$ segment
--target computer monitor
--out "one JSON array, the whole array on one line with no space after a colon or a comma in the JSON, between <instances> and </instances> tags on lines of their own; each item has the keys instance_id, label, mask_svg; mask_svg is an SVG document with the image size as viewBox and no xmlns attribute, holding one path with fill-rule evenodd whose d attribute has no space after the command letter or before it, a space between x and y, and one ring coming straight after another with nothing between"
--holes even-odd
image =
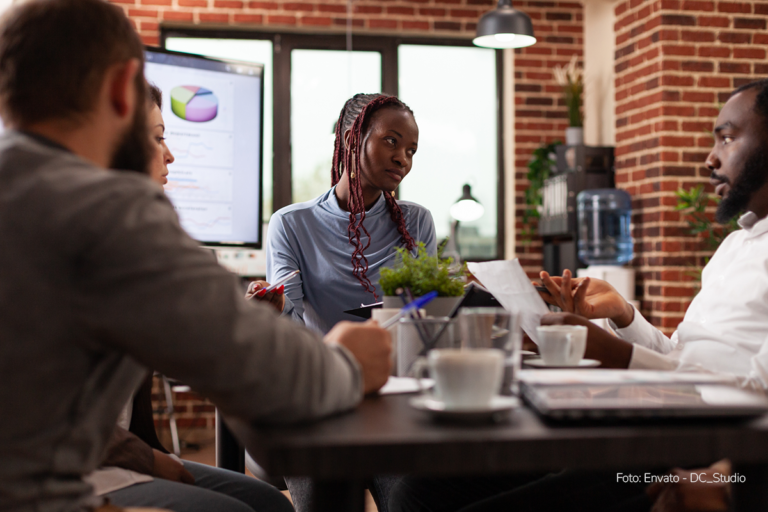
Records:
<instances>
[{"instance_id":1,"label":"computer monitor","mask_svg":"<svg viewBox=\"0 0 768 512\"><path fill-rule=\"evenodd\" d=\"M163 112L166 142L176 161L169 165L169 173L165 191L178 213L182 225L193 238L207 245L215 245L260 248L262 243L262 147L264 70L262 65L212 59L147 47L145 71L147 80L160 88L163 94Z\"/></svg>"}]
</instances>

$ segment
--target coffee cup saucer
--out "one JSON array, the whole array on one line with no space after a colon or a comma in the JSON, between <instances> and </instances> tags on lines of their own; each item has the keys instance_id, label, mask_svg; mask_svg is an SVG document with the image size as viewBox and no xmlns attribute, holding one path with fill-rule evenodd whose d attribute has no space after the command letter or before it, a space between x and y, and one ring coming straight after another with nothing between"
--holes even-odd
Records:
<instances>
[{"instance_id":1,"label":"coffee cup saucer","mask_svg":"<svg viewBox=\"0 0 768 512\"><path fill-rule=\"evenodd\" d=\"M489 405L478 408L452 408L447 406L446 403L431 394L424 394L413 397L409 400L409 404L416 409L430 413L434 418L441 419L476 422L477 421L501 421L507 416L509 412L520 406L520 400L516 397L498 395L493 397Z\"/></svg>"},{"instance_id":2,"label":"coffee cup saucer","mask_svg":"<svg viewBox=\"0 0 768 512\"><path fill-rule=\"evenodd\" d=\"M557 369L568 369L591 368L599 367L602 363L600 361L592 359L583 359L576 365L548 365L540 358L533 359L528 359L523 362L523 364L538 368Z\"/></svg>"}]
</instances>

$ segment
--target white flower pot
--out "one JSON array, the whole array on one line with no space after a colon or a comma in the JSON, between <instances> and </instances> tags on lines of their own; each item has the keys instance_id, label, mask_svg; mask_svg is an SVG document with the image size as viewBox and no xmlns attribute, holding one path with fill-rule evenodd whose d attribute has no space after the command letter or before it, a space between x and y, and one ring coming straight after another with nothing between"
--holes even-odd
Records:
<instances>
[{"instance_id":1,"label":"white flower pot","mask_svg":"<svg viewBox=\"0 0 768 512\"><path fill-rule=\"evenodd\" d=\"M571 146L579 145L583 145L583 139L584 141L583 132L583 127L567 127L565 133L566 145Z\"/></svg>"},{"instance_id":2,"label":"white flower pot","mask_svg":"<svg viewBox=\"0 0 768 512\"><path fill-rule=\"evenodd\" d=\"M423 308L426 312L428 316L439 317L448 316L456 305L463 297L438 297L434 299ZM383 299L383 308L399 308L403 307L403 302L398 296L385 296Z\"/></svg>"}]
</instances>

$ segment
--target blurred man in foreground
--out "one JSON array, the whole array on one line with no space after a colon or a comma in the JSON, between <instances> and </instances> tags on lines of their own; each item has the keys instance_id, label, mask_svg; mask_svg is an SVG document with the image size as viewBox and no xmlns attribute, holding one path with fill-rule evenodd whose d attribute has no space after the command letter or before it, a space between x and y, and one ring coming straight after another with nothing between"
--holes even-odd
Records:
<instances>
[{"instance_id":1,"label":"blurred man in foreground","mask_svg":"<svg viewBox=\"0 0 768 512\"><path fill-rule=\"evenodd\" d=\"M97 466L120 410L149 367L182 380L213 400L224 413L252 421L288 422L309 419L354 407L364 394L383 386L389 373L389 336L375 325L341 324L324 339L276 315L271 307L244 302L237 278L217 265L213 257L185 234L167 197L145 175L148 146L142 44L120 8L99 0L33 0L11 10L0 26L0 113L8 132L0 138L0 415L0 510L76 511L92 505L90 489L81 478Z\"/></svg>"}]
</instances>

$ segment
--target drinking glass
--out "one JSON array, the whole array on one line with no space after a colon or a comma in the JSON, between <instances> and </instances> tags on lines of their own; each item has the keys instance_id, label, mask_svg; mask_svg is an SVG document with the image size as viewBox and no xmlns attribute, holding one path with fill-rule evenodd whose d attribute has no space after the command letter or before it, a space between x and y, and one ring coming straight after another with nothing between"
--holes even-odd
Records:
<instances>
[{"instance_id":1,"label":"drinking glass","mask_svg":"<svg viewBox=\"0 0 768 512\"><path fill-rule=\"evenodd\" d=\"M521 365L521 348L522 340L519 316L501 308L462 308L459 313L459 326L461 338L461 348L465 350L494 348L502 350L505 355L505 361L504 376L501 391L501 395L510 395L516 392L516 381Z\"/></svg>"},{"instance_id":2,"label":"drinking glass","mask_svg":"<svg viewBox=\"0 0 768 512\"><path fill-rule=\"evenodd\" d=\"M413 363L420 357L425 356L431 350L437 348L458 348L457 337L455 333L456 321L446 317L410 318L406 317L400 320L398 326L397 369L396 376L409 376Z\"/></svg>"}]
</instances>

